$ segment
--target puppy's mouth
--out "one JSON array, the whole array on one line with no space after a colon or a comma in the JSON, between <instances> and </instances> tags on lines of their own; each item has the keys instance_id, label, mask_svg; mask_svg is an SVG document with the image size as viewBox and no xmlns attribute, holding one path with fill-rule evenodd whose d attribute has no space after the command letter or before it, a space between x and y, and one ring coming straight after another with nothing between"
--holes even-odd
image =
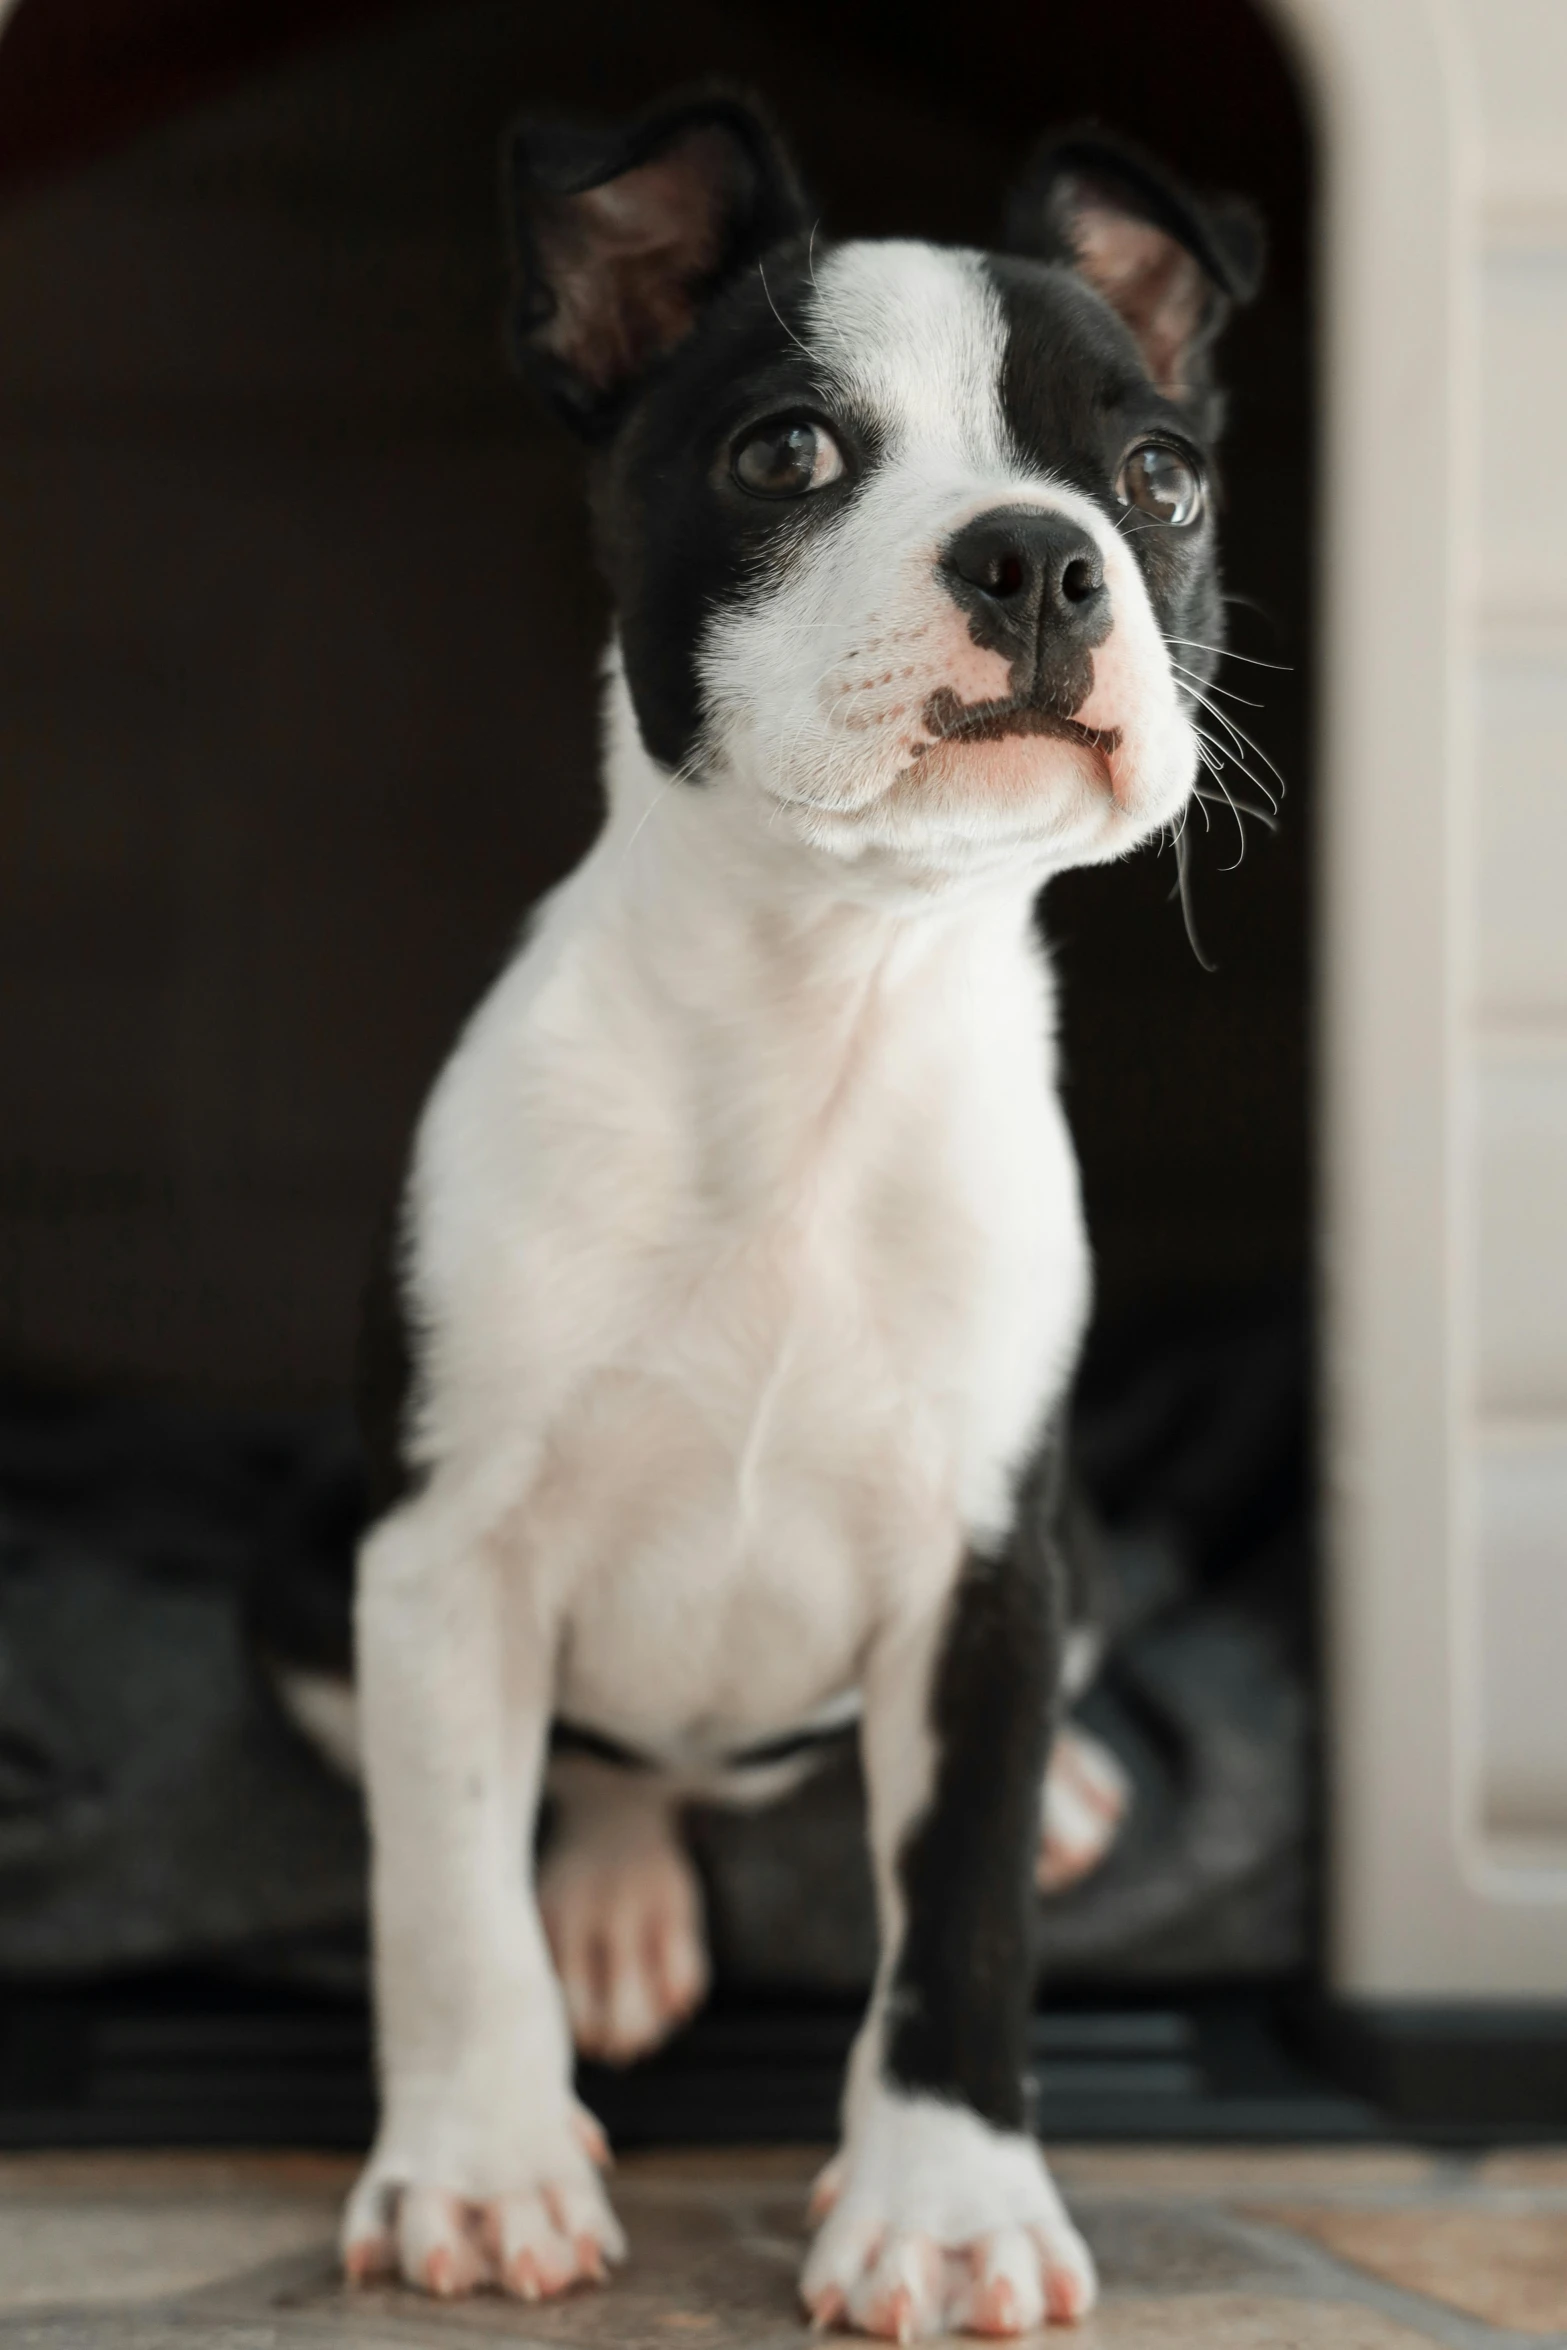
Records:
<instances>
[{"instance_id":1,"label":"puppy's mouth","mask_svg":"<svg viewBox=\"0 0 1567 2350\"><path fill-rule=\"evenodd\" d=\"M1045 704L1014 696L966 704L951 686L934 690L925 702L921 718L933 741L916 743L912 748L916 760L940 743L990 743L1011 737L1052 736L1100 754L1106 761L1119 749L1122 737L1120 728L1093 728Z\"/></svg>"}]
</instances>

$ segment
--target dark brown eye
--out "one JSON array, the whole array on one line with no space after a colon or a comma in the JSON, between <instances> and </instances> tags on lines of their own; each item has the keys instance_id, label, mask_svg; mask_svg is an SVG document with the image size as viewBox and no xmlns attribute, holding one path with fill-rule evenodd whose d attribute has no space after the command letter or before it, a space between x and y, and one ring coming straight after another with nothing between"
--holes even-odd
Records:
<instances>
[{"instance_id":1,"label":"dark brown eye","mask_svg":"<svg viewBox=\"0 0 1567 2350\"><path fill-rule=\"evenodd\" d=\"M1123 504L1133 505L1156 520L1181 527L1195 521L1203 508L1203 484L1193 464L1174 448L1151 441L1134 448L1125 461L1116 491Z\"/></svg>"},{"instance_id":2,"label":"dark brown eye","mask_svg":"<svg viewBox=\"0 0 1567 2350\"><path fill-rule=\"evenodd\" d=\"M772 421L755 429L736 445L732 459L732 476L741 487L755 495L776 498L798 497L821 488L842 476L845 464L836 442L825 428L807 420Z\"/></svg>"}]
</instances>

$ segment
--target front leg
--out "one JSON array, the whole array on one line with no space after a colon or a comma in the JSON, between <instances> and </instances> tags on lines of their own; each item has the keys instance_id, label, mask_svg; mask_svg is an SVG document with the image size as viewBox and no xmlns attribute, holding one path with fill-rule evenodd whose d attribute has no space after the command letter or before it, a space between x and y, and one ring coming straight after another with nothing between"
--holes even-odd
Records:
<instances>
[{"instance_id":1,"label":"front leg","mask_svg":"<svg viewBox=\"0 0 1567 2350\"><path fill-rule=\"evenodd\" d=\"M397 2270L411 2283L445 2296L491 2282L530 2300L601 2273L624 2246L590 2159L603 2145L571 2094L570 2043L532 1892L530 1858L553 1676L553 1628L487 1545L466 1536L436 1488L381 1522L362 1550L358 1608L358 1665L372 1848L372 1915L381 2119L376 2145L345 2212L342 2253L350 2278Z\"/></svg>"},{"instance_id":2,"label":"front leg","mask_svg":"<svg viewBox=\"0 0 1567 2350\"><path fill-rule=\"evenodd\" d=\"M842 2321L902 2341L955 2328L1002 2336L1085 2316L1096 2294L1092 2259L1065 2211L1028 2126L1025 2079L1034 1946L1033 1866L1056 1673L1055 1591L1049 1546L1036 1538L967 1558L945 1608L884 1635L866 1674L864 1740L882 1948L877 1987L850 2066L842 2151L822 2183L829 2212L805 2266L802 2289L818 2323Z\"/></svg>"}]
</instances>

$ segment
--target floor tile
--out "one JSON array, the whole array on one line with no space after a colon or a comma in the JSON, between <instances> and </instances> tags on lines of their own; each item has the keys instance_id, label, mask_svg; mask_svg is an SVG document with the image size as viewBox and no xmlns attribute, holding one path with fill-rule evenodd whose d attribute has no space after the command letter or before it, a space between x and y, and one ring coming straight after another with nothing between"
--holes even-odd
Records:
<instances>
[{"instance_id":1,"label":"floor tile","mask_svg":"<svg viewBox=\"0 0 1567 2350\"><path fill-rule=\"evenodd\" d=\"M1479 2165L1476 2174L1481 2185L1501 2189L1520 2189L1567 2195L1567 2146L1498 2151L1486 2156Z\"/></svg>"},{"instance_id":2,"label":"floor tile","mask_svg":"<svg viewBox=\"0 0 1567 2350\"><path fill-rule=\"evenodd\" d=\"M636 2187L639 2192L690 2189L725 2192L738 2184L748 2188L763 2186L808 2195L812 2183L835 2149L829 2145L699 2147L633 2151L617 2157L611 2179L616 2186Z\"/></svg>"},{"instance_id":3,"label":"floor tile","mask_svg":"<svg viewBox=\"0 0 1567 2350\"><path fill-rule=\"evenodd\" d=\"M392 2287L350 2293L339 2280L331 2245L351 2162L311 2156L53 2156L0 2158L0 2350L490 2350L807 2350L795 2284L806 2238L805 2196L822 2148L697 2150L625 2158L611 2180L633 2252L608 2289L529 2309L492 2293L449 2308ZM1106 2300L1085 2330L1047 2337L1062 2350L1426 2350L1467 2338L1472 2319L1534 2338L1567 2333L1567 2202L1557 2156L1523 2152L1467 2167L1397 2150L1067 2148L1056 2167L1101 2264ZM1429 2331L1414 2301L1392 2318L1386 2284L1427 2298Z\"/></svg>"},{"instance_id":4,"label":"floor tile","mask_svg":"<svg viewBox=\"0 0 1567 2350\"><path fill-rule=\"evenodd\" d=\"M762 2346L809 2339L797 2295L797 2276L807 2239L799 2184L749 2179L743 2172L726 2194L671 2193L664 2179L642 2185L631 2175L617 2184L616 2201L630 2241L630 2254L606 2290L582 2290L550 2303L525 2307L490 2293L436 2314L427 2300L393 2287L346 2289L327 2262L254 2303L257 2317L284 2308L315 2319L371 2320L398 2338L470 2346L499 2339L575 2350L762 2350Z\"/></svg>"},{"instance_id":5,"label":"floor tile","mask_svg":"<svg viewBox=\"0 0 1567 2350\"><path fill-rule=\"evenodd\" d=\"M1405 2209L1287 2209L1255 2214L1313 2239L1342 2261L1494 2326L1534 2335L1567 2334L1567 2216L1560 2212L1496 2211L1447 2205Z\"/></svg>"},{"instance_id":6,"label":"floor tile","mask_svg":"<svg viewBox=\"0 0 1567 2350\"><path fill-rule=\"evenodd\" d=\"M1431 2350L1431 2338L1370 2310L1341 2303L1304 2302L1283 2298L1220 2295L1149 2299L1108 2304L1077 2334L1049 2337L1076 2350Z\"/></svg>"},{"instance_id":7,"label":"floor tile","mask_svg":"<svg viewBox=\"0 0 1567 2350\"><path fill-rule=\"evenodd\" d=\"M58 2304L130 2306L183 2294L278 2257L333 2241L341 2184L337 2167L322 2173L306 2165L184 2164L134 2158L45 2158L35 2166L7 2162L0 2177L0 2311L15 2312Z\"/></svg>"},{"instance_id":8,"label":"floor tile","mask_svg":"<svg viewBox=\"0 0 1567 2350\"><path fill-rule=\"evenodd\" d=\"M1277 2193L1416 2188L1436 2177L1437 2163L1420 2150L1400 2148L1326 2148L1274 2146L1207 2148L1067 2145L1049 2149L1051 2166L1064 2192L1151 2194L1199 2198L1254 2196L1260 2191Z\"/></svg>"},{"instance_id":9,"label":"floor tile","mask_svg":"<svg viewBox=\"0 0 1567 2350\"><path fill-rule=\"evenodd\" d=\"M1220 2289L1265 2288L1293 2272L1287 2259L1271 2259L1265 2248L1226 2229L1223 2215L1145 2201L1076 2197L1072 2208L1093 2252L1106 2295L1136 2293L1183 2294Z\"/></svg>"},{"instance_id":10,"label":"floor tile","mask_svg":"<svg viewBox=\"0 0 1567 2350\"><path fill-rule=\"evenodd\" d=\"M30 2201L103 2197L224 2198L241 2189L292 2195L320 2196L327 2205L346 2194L358 2169L355 2157L309 2152L45 2151L36 2153L0 2155L0 2205L17 2196Z\"/></svg>"},{"instance_id":11,"label":"floor tile","mask_svg":"<svg viewBox=\"0 0 1567 2350\"><path fill-rule=\"evenodd\" d=\"M233 2321L166 2306L149 2311L79 2310L0 2319L0 2350L427 2350L440 2350L436 2336L368 2330L346 2332L337 2325L317 2326L305 2321L259 2327L253 2319ZM511 2350L528 2350L527 2344L517 2337Z\"/></svg>"}]
</instances>

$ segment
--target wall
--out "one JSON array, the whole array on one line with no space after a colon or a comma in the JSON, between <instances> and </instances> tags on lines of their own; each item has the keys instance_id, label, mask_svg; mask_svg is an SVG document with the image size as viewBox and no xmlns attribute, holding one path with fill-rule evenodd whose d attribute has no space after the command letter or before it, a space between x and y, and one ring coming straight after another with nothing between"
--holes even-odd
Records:
<instances>
[{"instance_id":1,"label":"wall","mask_svg":"<svg viewBox=\"0 0 1567 2350\"><path fill-rule=\"evenodd\" d=\"M1567 13L1556 0L1462 0L1462 18L1479 104L1480 186L1477 554L1474 569L1476 778L1470 912L1475 946L1465 1014L1478 1318L1473 1407L1478 1427L1481 1824L1495 1851L1556 1839L1567 1852L1567 1474L1567 461L1562 454L1562 397L1567 378Z\"/></svg>"}]
</instances>

